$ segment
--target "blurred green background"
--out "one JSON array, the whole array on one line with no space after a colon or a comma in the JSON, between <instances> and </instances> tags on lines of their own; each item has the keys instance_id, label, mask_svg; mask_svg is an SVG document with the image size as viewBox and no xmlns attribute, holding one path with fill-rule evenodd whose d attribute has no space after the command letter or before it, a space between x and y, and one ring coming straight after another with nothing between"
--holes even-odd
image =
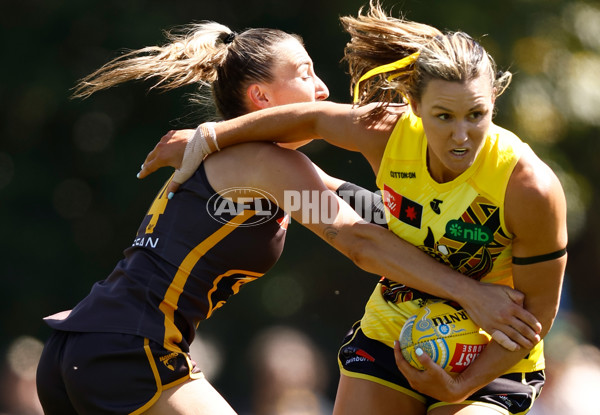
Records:
<instances>
[{"instance_id":1,"label":"blurred green background","mask_svg":"<svg viewBox=\"0 0 600 415\"><path fill-rule=\"evenodd\" d=\"M347 37L339 23L340 15L355 14L366 1L346 0L223 0L219 1L63 0L23 0L4 4L0 18L3 43L0 70L0 214L1 218L0 271L4 289L0 293L0 367L12 368L5 355L14 356L15 339L31 338L44 341L49 333L41 317L71 307L88 292L93 282L106 277L131 241L151 199L171 171L164 170L140 182L135 176L147 153L168 129L193 126L200 117L186 101L184 92L148 93L143 83L125 85L98 94L83 102L68 99L75 82L124 50L163 43L162 30L192 22L212 19L240 32L247 27L273 27L302 35L320 77L329 87L332 101L349 102L349 80L341 60ZM600 202L600 5L598 1L537 0L447 1L408 0L382 3L395 14L450 30L464 30L481 41L502 68L514 72L513 84L498 102L497 123L516 132L558 173L567 194L569 207L569 259L562 311L571 341L600 346L599 312L596 303L600 285L600 219L596 207ZM255 350L249 347L258 332L274 325L291 326L307 336L323 356L321 371L325 395L332 400L337 382L336 352L348 327L359 318L377 277L358 270L352 263L298 224L291 225L284 255L274 269L260 281L248 286L199 329L200 337L211 341L222 363L210 380L240 412L249 411L255 384L251 375ZM355 154L314 142L303 151L328 172L374 190L374 176L364 160ZM9 399L0 397L0 412L11 410Z\"/></svg>"}]
</instances>

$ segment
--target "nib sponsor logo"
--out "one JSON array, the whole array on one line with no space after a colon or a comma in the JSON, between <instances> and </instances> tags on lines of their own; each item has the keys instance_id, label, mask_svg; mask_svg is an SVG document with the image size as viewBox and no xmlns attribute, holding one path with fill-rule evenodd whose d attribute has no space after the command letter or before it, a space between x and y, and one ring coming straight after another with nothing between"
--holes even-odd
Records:
<instances>
[{"instance_id":1,"label":"nib sponsor logo","mask_svg":"<svg viewBox=\"0 0 600 415\"><path fill-rule=\"evenodd\" d=\"M446 235L454 240L482 245L486 245L492 242L494 238L492 231L487 226L468 223L458 220L450 220L446 226Z\"/></svg>"}]
</instances>

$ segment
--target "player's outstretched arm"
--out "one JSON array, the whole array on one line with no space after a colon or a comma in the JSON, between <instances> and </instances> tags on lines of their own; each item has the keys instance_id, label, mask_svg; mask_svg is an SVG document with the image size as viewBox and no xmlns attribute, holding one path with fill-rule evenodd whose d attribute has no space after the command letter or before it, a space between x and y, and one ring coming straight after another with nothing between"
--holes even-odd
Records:
<instances>
[{"instance_id":1,"label":"player's outstretched arm","mask_svg":"<svg viewBox=\"0 0 600 415\"><path fill-rule=\"evenodd\" d=\"M459 302L465 308L476 323L487 331L501 344L510 350L514 350L520 347L529 348L539 341L540 324L534 316L522 307L524 299L523 294L508 287L485 285L469 279L429 258L422 266L414 262L412 256L428 257L417 248L394 236L394 242L388 245L391 262L395 262L394 248L398 242L403 245L402 249L408 254L403 258L407 265L416 264L412 271L416 276L421 266L426 275L433 275L437 272L437 277L427 289L420 285L411 285L407 281L402 282L416 289ZM182 159L188 138L195 130L170 131L147 157L139 177L142 178L159 168L167 165L178 167ZM376 256L376 252L366 253L374 245L369 245L363 250L364 255L358 257L357 261L369 261L371 256ZM446 284L442 292L437 289L441 284ZM379 275L387 275L386 271L379 271ZM172 187L168 190L174 192L176 188ZM382 270L388 269L383 265Z\"/></svg>"},{"instance_id":2,"label":"player's outstretched arm","mask_svg":"<svg viewBox=\"0 0 600 415\"><path fill-rule=\"evenodd\" d=\"M170 131L162 137L159 143L147 156L138 175L141 179L160 168L168 165L176 167L176 174L167 190L173 193L180 183L188 179L207 155L233 145L247 142L264 141L286 144L302 142L323 137L331 144L346 149L361 152L376 170L389 135L399 115L405 110L405 106L392 109L377 122L367 122L363 116L373 108L373 104L355 109L351 105L328 102L316 102L284 105L250 113L218 123L203 123L195 130L186 130Z\"/></svg>"},{"instance_id":3,"label":"player's outstretched arm","mask_svg":"<svg viewBox=\"0 0 600 415\"><path fill-rule=\"evenodd\" d=\"M503 344L512 349L519 344L523 347L532 347L536 341L537 322L534 317L531 327L517 317L518 313L507 311L514 309L524 311L513 299L514 291L508 287L483 285L436 261L416 247L382 227L365 222L351 207L329 190L308 158L299 152L283 149L276 146L256 143L262 149L249 151L258 158L249 161L248 165L256 166L244 176L245 183L239 183L240 177L235 177L236 182L228 185L244 185L264 189L276 198L276 203L286 200L286 191L302 189L308 194L317 194L319 198L315 203L322 204L328 201L328 205L317 208L315 212L327 212L328 221L306 220L312 216L303 217L302 208L283 206L294 218L349 258L358 266L368 272L386 277L441 298L451 299L458 302L470 301L471 297L479 299L475 309L481 308L479 315L485 315L483 328L491 333L508 331L510 327L520 324L528 328L514 342L505 338ZM217 162L220 158L210 159L206 163ZM498 310L502 310L502 317L498 317ZM490 310L490 304L494 304L494 310ZM269 159L269 163L259 162ZM488 300L481 300L484 295Z\"/></svg>"}]
</instances>

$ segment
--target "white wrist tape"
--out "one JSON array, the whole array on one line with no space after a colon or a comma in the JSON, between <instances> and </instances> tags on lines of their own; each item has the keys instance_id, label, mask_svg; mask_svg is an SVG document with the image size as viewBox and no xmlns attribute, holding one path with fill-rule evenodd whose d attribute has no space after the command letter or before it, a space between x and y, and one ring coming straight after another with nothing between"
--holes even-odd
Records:
<instances>
[{"instance_id":1,"label":"white wrist tape","mask_svg":"<svg viewBox=\"0 0 600 415\"><path fill-rule=\"evenodd\" d=\"M217 140L216 133L214 128L215 122L208 122L201 124L199 127L202 131L203 136L206 137L210 138L212 140L213 144L217 151L221 151L220 150Z\"/></svg>"},{"instance_id":2,"label":"white wrist tape","mask_svg":"<svg viewBox=\"0 0 600 415\"><path fill-rule=\"evenodd\" d=\"M197 127L192 137L186 145L182 162L180 168L175 170L172 181L178 183L182 183L188 180L196 171L206 156L212 153L207 141L208 137L212 140L218 151L219 149L216 138L216 134L214 128L214 123L203 123Z\"/></svg>"}]
</instances>

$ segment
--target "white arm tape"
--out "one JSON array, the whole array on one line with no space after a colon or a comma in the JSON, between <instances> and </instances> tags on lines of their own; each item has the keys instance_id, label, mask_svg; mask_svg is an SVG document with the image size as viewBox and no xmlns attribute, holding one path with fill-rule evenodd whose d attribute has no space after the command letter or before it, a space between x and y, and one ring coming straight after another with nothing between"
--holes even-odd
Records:
<instances>
[{"instance_id":1,"label":"white arm tape","mask_svg":"<svg viewBox=\"0 0 600 415\"><path fill-rule=\"evenodd\" d=\"M207 155L211 154L210 148L207 142L207 134L216 144L216 135L214 131L213 123L206 123L198 126L193 135L186 145L182 162L180 168L175 170L172 181L179 183L183 183L186 181L193 175ZM207 132L207 128L205 124L211 124Z\"/></svg>"},{"instance_id":2,"label":"white arm tape","mask_svg":"<svg viewBox=\"0 0 600 415\"><path fill-rule=\"evenodd\" d=\"M202 134L206 137L210 138L212 140L213 144L217 151L221 151L220 150L217 140L216 133L214 128L215 122L205 122L198 127L202 129Z\"/></svg>"}]
</instances>

